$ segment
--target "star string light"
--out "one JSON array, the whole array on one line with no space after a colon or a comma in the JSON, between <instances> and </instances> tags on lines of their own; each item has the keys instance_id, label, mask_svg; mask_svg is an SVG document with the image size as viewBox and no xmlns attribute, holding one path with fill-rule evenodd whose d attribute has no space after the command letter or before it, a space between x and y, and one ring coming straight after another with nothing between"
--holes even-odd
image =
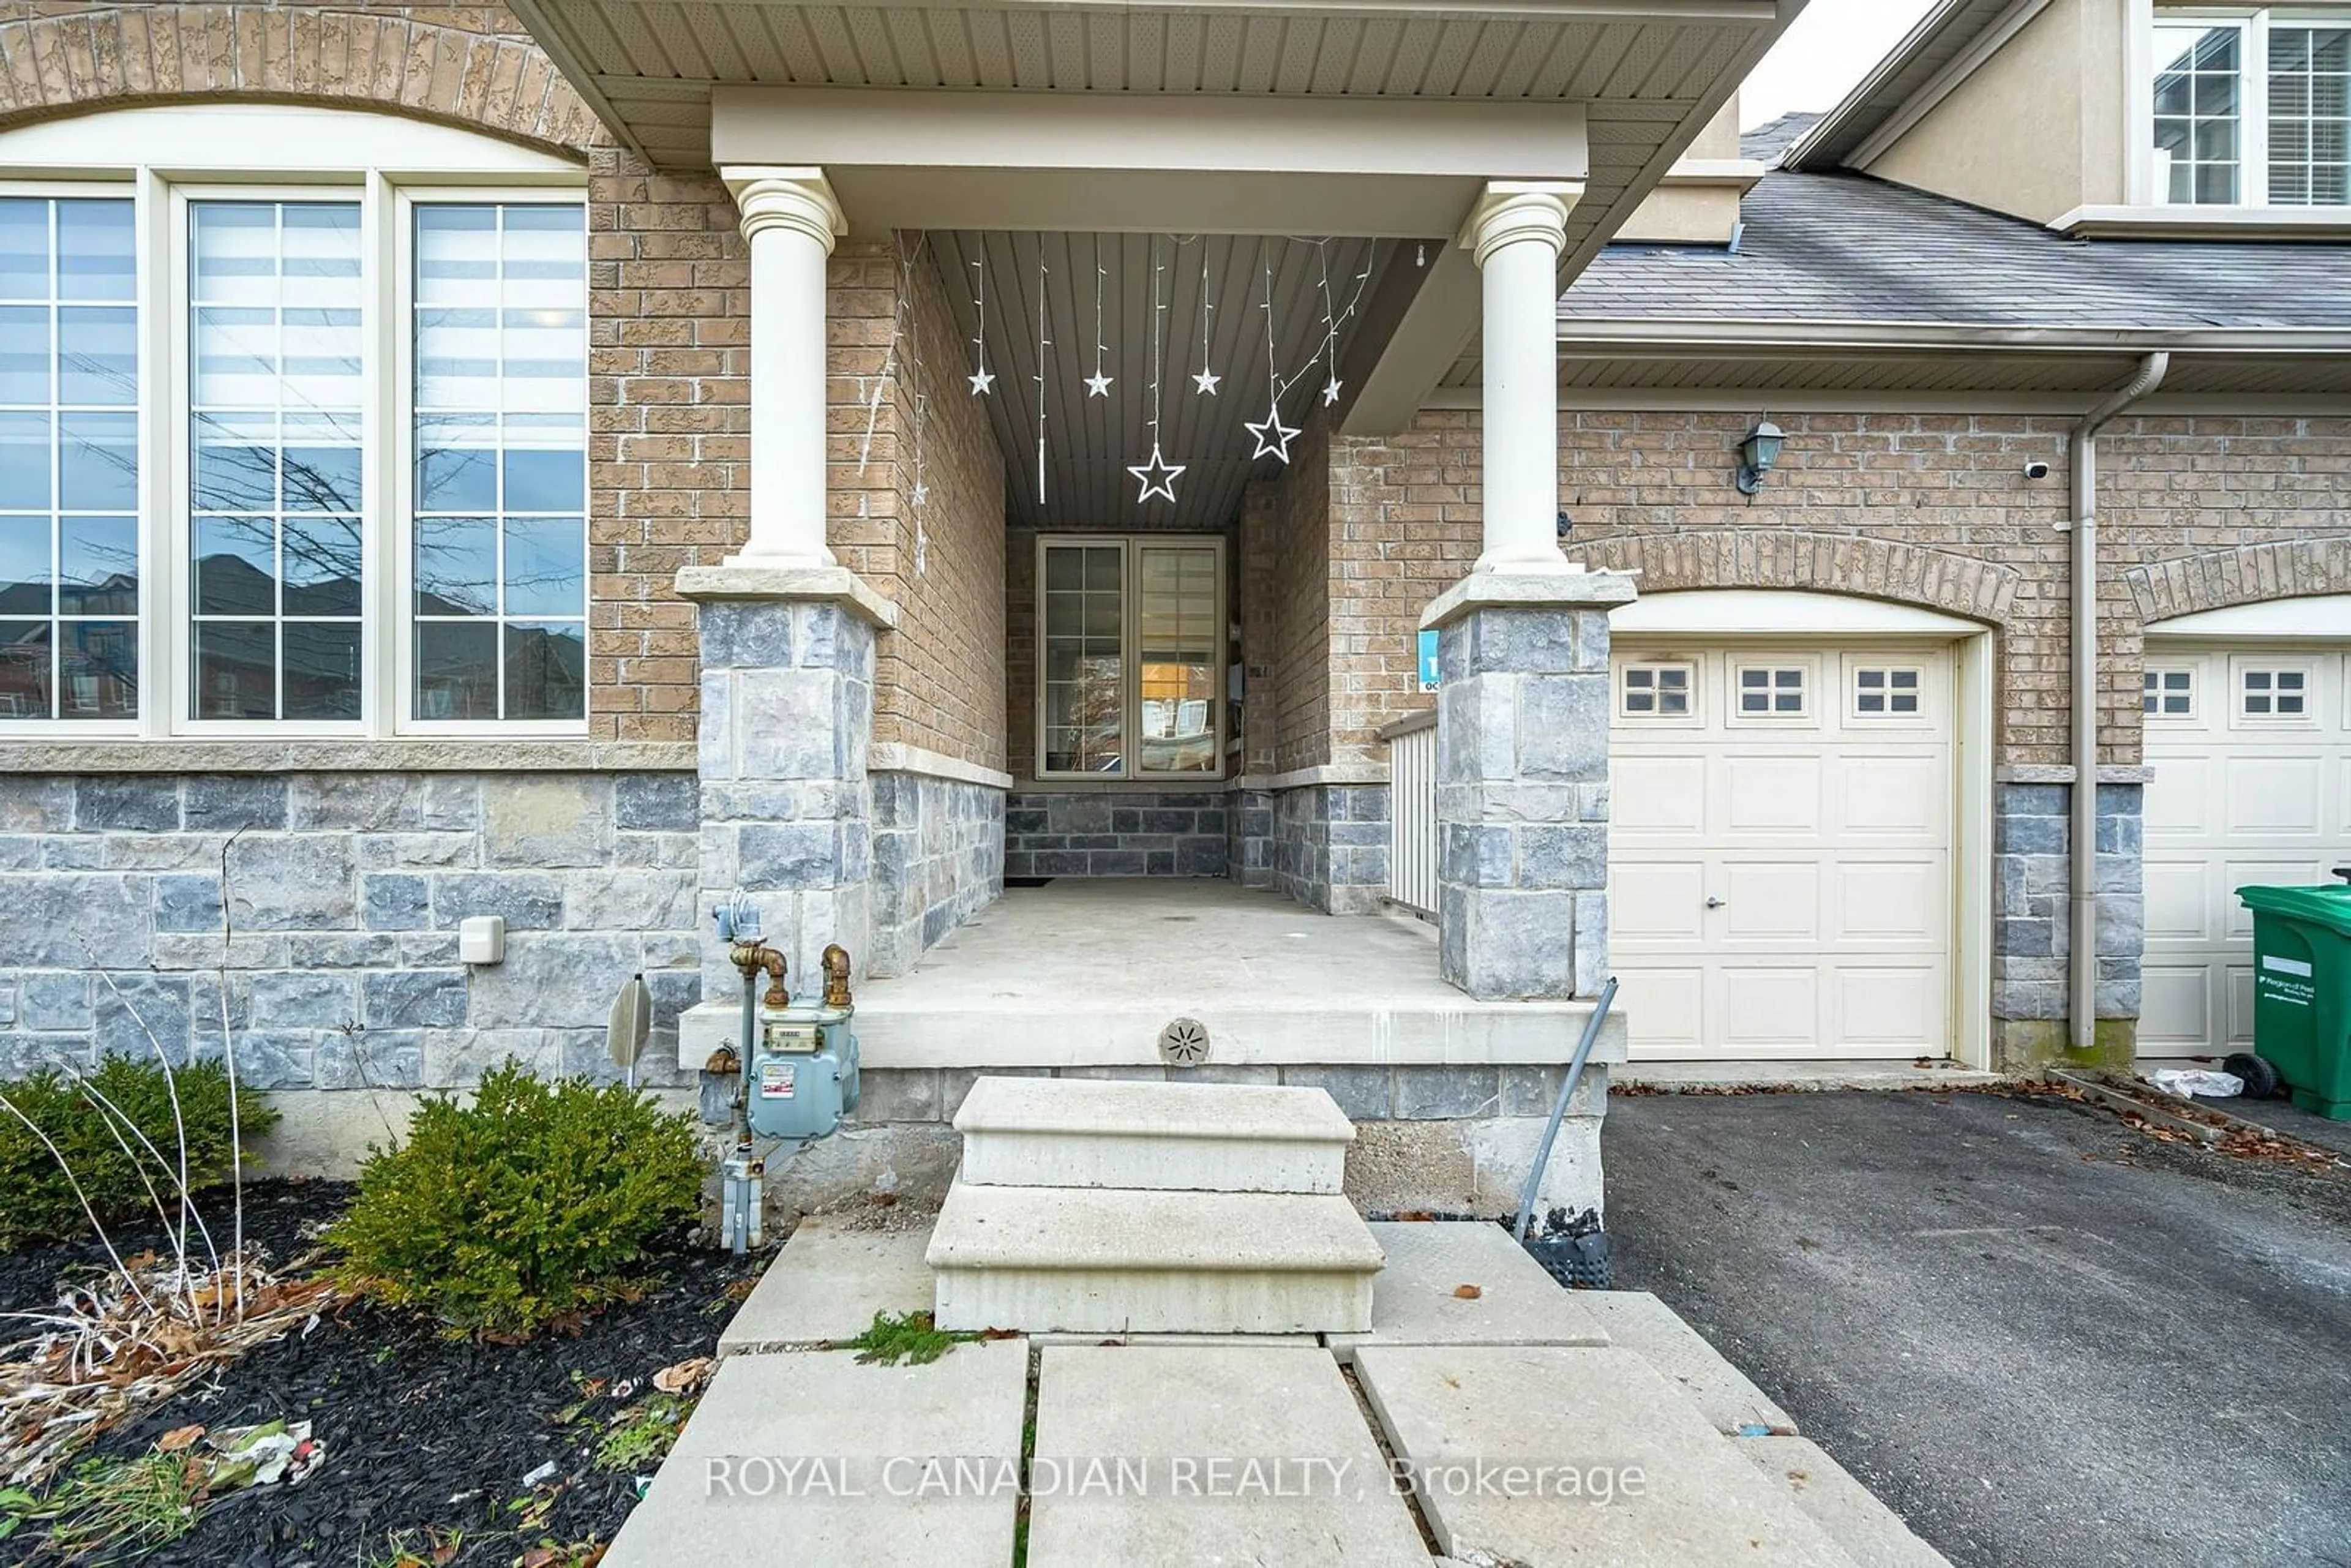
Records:
<instances>
[{"instance_id":1,"label":"star string light","mask_svg":"<svg viewBox=\"0 0 2351 1568\"><path fill-rule=\"evenodd\" d=\"M1034 380L1037 397L1036 484L1037 502L1041 508L1046 500L1046 373L1047 351L1052 343L1046 334L1046 316L1049 271L1040 244L1039 254L1038 295L1038 350Z\"/></svg>"},{"instance_id":2,"label":"star string light","mask_svg":"<svg viewBox=\"0 0 2351 1568\"><path fill-rule=\"evenodd\" d=\"M985 340L986 320L986 289L985 241L981 240L982 253L970 263L977 276L975 307L977 332L973 340L976 352L976 371L967 379L973 396L987 395L991 392L996 378L987 367Z\"/></svg>"},{"instance_id":3,"label":"star string light","mask_svg":"<svg viewBox=\"0 0 2351 1568\"><path fill-rule=\"evenodd\" d=\"M1285 426L1280 420L1279 402L1282 389L1277 363L1273 314L1272 272L1270 253L1260 248L1264 297L1261 308L1264 314L1269 392L1269 413L1263 421L1244 423L1244 427L1257 441L1252 461L1271 455L1286 465L1290 461L1290 442L1301 432L1297 428Z\"/></svg>"},{"instance_id":4,"label":"star string light","mask_svg":"<svg viewBox=\"0 0 2351 1568\"><path fill-rule=\"evenodd\" d=\"M1099 235L1094 238L1095 271L1094 334L1094 372L1085 380L1089 397L1107 398L1113 379L1104 372L1103 363L1106 346L1103 341L1104 282L1107 271L1101 262L1101 242Z\"/></svg>"},{"instance_id":5,"label":"star string light","mask_svg":"<svg viewBox=\"0 0 2351 1568\"><path fill-rule=\"evenodd\" d=\"M1201 277L1198 296L1201 313L1201 368L1193 377L1196 395L1217 396L1221 378L1210 366L1210 318L1215 307L1210 292L1209 258L1210 243L1206 235L1200 238L1201 248Z\"/></svg>"},{"instance_id":6,"label":"star string light","mask_svg":"<svg viewBox=\"0 0 2351 1568\"><path fill-rule=\"evenodd\" d=\"M1174 480L1185 471L1185 465L1168 465L1163 454L1160 436L1162 410L1164 323L1162 280L1165 268L1160 254L1158 236L1152 239L1153 281L1151 329L1152 340L1152 413L1147 423L1153 440L1148 462L1126 469L1142 485L1136 505L1144 505L1157 497L1175 504Z\"/></svg>"}]
</instances>

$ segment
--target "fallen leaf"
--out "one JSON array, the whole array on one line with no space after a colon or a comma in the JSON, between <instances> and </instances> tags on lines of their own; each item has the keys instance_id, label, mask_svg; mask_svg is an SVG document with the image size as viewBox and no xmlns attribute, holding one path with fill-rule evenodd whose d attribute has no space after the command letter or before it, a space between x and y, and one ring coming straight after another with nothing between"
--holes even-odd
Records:
<instances>
[{"instance_id":1,"label":"fallen leaf","mask_svg":"<svg viewBox=\"0 0 2351 1568\"><path fill-rule=\"evenodd\" d=\"M665 1367L653 1375L652 1381L655 1388L663 1393L675 1395L684 1393L699 1385L708 1377L714 1365L713 1358L706 1356L697 1356Z\"/></svg>"},{"instance_id":2,"label":"fallen leaf","mask_svg":"<svg viewBox=\"0 0 2351 1568\"><path fill-rule=\"evenodd\" d=\"M1464 1300L1479 1300L1482 1295L1482 1288L1474 1284L1461 1284L1453 1291L1454 1297Z\"/></svg>"},{"instance_id":3,"label":"fallen leaf","mask_svg":"<svg viewBox=\"0 0 2351 1568\"><path fill-rule=\"evenodd\" d=\"M193 1424L178 1427L165 1434L157 1443L157 1451L167 1454L180 1451L190 1447L204 1434L206 1427L202 1424Z\"/></svg>"}]
</instances>

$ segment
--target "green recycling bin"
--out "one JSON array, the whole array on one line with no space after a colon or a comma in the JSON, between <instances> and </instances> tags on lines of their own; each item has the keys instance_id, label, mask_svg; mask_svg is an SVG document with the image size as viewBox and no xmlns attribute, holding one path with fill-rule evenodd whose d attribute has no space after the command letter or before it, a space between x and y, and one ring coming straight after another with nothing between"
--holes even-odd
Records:
<instances>
[{"instance_id":1,"label":"green recycling bin","mask_svg":"<svg viewBox=\"0 0 2351 1568\"><path fill-rule=\"evenodd\" d=\"M2254 1058L2251 1063L2231 1056L2230 1071L2247 1066L2248 1092L2256 1092L2267 1077L2287 1085L2296 1104L2335 1120L2351 1120L2351 886L2254 886L2237 889L2238 899L2253 913Z\"/></svg>"}]
</instances>

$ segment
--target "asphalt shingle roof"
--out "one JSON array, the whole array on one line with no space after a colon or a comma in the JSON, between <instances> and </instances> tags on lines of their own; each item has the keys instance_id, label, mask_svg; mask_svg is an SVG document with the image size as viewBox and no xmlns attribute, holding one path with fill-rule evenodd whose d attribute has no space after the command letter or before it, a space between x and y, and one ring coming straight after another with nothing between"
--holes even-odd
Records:
<instances>
[{"instance_id":1,"label":"asphalt shingle roof","mask_svg":"<svg viewBox=\"0 0 2351 1568\"><path fill-rule=\"evenodd\" d=\"M1560 302L1562 319L1865 321L2084 329L2351 327L2351 245L2289 243L2068 239L2038 225L1860 175L1778 171L1767 174L1744 199L1740 248L1614 245L1592 263Z\"/></svg>"},{"instance_id":2,"label":"asphalt shingle roof","mask_svg":"<svg viewBox=\"0 0 2351 1568\"><path fill-rule=\"evenodd\" d=\"M1742 132L1740 138L1740 156L1751 160L1773 162L1802 135L1823 117L1820 112L1790 111L1761 126Z\"/></svg>"}]
</instances>

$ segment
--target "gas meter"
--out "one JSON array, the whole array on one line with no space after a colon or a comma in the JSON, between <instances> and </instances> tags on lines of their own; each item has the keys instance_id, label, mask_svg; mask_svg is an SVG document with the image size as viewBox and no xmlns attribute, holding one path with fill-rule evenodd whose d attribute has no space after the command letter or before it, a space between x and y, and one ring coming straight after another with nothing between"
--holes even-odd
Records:
<instances>
[{"instance_id":1,"label":"gas meter","mask_svg":"<svg viewBox=\"0 0 2351 1568\"><path fill-rule=\"evenodd\" d=\"M859 1100L859 1055L852 1023L853 1006L831 1004L830 975L827 998L801 998L759 1009L756 1044L749 1061L747 1085L748 1120L752 1132L761 1137L799 1140L827 1135L836 1130L845 1114L855 1110Z\"/></svg>"}]
</instances>

